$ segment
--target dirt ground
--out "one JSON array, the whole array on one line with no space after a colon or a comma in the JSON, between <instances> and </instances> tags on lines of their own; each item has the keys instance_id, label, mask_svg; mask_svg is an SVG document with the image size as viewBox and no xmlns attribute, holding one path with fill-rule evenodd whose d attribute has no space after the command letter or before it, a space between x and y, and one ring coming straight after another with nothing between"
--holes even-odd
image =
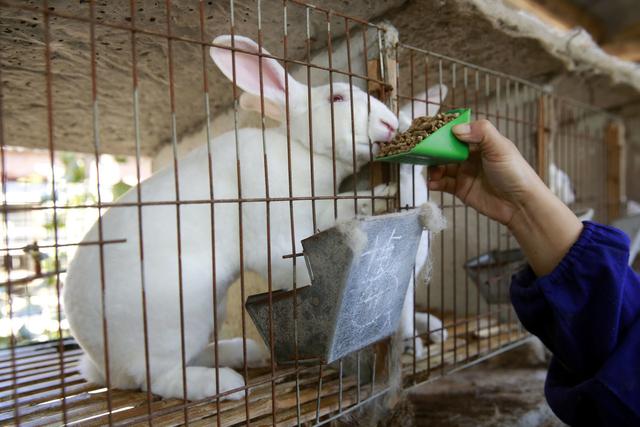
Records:
<instances>
[{"instance_id":1,"label":"dirt ground","mask_svg":"<svg viewBox=\"0 0 640 427\"><path fill-rule=\"evenodd\" d=\"M407 420L413 420L414 426L459 427L495 427L510 426L531 427L536 426L553 427L565 425L553 413L544 399L544 382L546 375L546 360L540 358L540 348L526 345L471 368L467 369L425 385L419 386L410 391L408 402L403 410L413 411L411 417L403 416L402 425L407 425Z\"/></svg>"}]
</instances>

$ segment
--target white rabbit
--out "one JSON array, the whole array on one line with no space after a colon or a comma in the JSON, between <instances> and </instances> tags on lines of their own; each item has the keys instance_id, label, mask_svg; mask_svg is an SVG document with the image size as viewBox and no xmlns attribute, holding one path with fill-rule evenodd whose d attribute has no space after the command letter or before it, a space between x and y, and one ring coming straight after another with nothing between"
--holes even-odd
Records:
<instances>
[{"instance_id":1,"label":"white rabbit","mask_svg":"<svg viewBox=\"0 0 640 427\"><path fill-rule=\"evenodd\" d=\"M313 234L310 159L313 154L315 197L333 196L338 183L352 171L352 126L350 105L353 105L356 160L358 167L369 159L370 141L388 141L397 129L397 118L383 103L354 87L351 92L347 84L333 84L333 98L327 85L311 88L313 152L309 144L307 87L290 77L276 60L262 57L263 90L269 115L283 118L285 109L285 80L288 84L290 140L285 126L266 130L264 135L268 169L269 193L265 194L263 136L261 129L243 128L235 132L226 133L210 141L213 151L213 191L215 199L230 199L228 203L194 203L179 205L180 242L177 238L177 219L173 167L159 171L141 184L142 202L167 202L142 207L142 226L150 385L153 393L166 397L183 397L183 383L181 329L183 333L187 399L198 399L244 386L244 378L229 367L243 365L242 339L221 341L219 345L219 388L216 387L216 371L210 344L214 328L222 324L227 288L240 276L242 268L267 275L267 205L263 198L281 198L269 202L272 281L274 288L291 288L294 273L291 260L283 259L282 255L301 251L300 239ZM126 238L126 242L103 245L103 271L101 267L100 249L96 246L80 246L69 267L63 294L65 311L73 334L85 352L81 364L81 373L91 382L106 384L105 352L103 338L103 307L107 325L110 385L116 388L146 388L145 349L141 288L138 211L135 206L109 208L102 217L102 239ZM204 201L211 198L206 140L201 146L179 161L178 170L180 201ZM237 52L235 56L235 81L240 88L255 95L260 95L259 56ZM318 228L325 228L335 224L334 201L326 198L314 201ZM211 57L226 77L232 79L234 71L231 50L212 46ZM248 342L248 365L264 363L264 356L255 343ZM248 38L235 36L235 48L258 54L258 45ZM355 213L352 199L338 202L338 217L352 217ZM297 266L295 279L299 285L309 284L306 268ZM212 266L211 208L215 222L215 277ZM363 213L371 212L371 199L358 199L357 210ZM378 196L393 196L393 188L382 184L373 191ZM134 188L119 200L125 204L136 203L137 194ZM97 222L85 237L85 241L99 240L99 227ZM231 46L231 36L224 35L213 40L217 46ZM217 325L213 318L213 291L215 285L217 300ZM290 219L290 196L309 198L293 201L293 225ZM181 320L179 284L181 276L183 309ZM333 173L332 140L335 144L335 183ZM104 279L105 301L101 297L101 270ZM331 107L335 112L335 126L332 138ZM291 182L287 165L289 145L291 161ZM240 398L244 393L236 392L225 397ZM386 207L386 203L374 203L379 211ZM237 204L239 196L253 200ZM242 219L242 243L240 237L240 214ZM370 196L370 190L358 195Z\"/></svg>"},{"instance_id":2,"label":"white rabbit","mask_svg":"<svg viewBox=\"0 0 640 427\"><path fill-rule=\"evenodd\" d=\"M549 177L549 185L552 192L565 204L569 205L575 202L575 194L572 187L571 180L567 173L557 167L555 163L551 162L548 169Z\"/></svg>"},{"instance_id":3,"label":"white rabbit","mask_svg":"<svg viewBox=\"0 0 640 427\"><path fill-rule=\"evenodd\" d=\"M448 88L441 84L430 87L427 92L423 92L413 97L412 101L404 105L399 112L399 131L403 132L410 127L413 118L427 115L432 116L437 115L441 103L447 96ZM428 198L426 179L424 172L425 167L421 165L400 164L400 206L419 206L427 202ZM415 339L415 349L412 342L414 334L414 285L412 277L405 301L402 313L401 331L407 342L407 347L412 348L417 358L423 357L423 347L421 339ZM432 342L439 342L447 339L447 331L443 327L442 321L435 316L422 312L415 312L415 334L424 334L429 332L429 337ZM415 269L416 273L417 285L422 285L425 281L428 267L429 245L428 232L424 231L422 236L416 257Z\"/></svg>"},{"instance_id":4,"label":"white rabbit","mask_svg":"<svg viewBox=\"0 0 640 427\"><path fill-rule=\"evenodd\" d=\"M406 104L399 110L399 131L404 132L411 124L413 118L426 115L433 116L439 111L440 104L447 96L448 88L444 85L434 85L427 90L413 97L413 109L411 103ZM428 201L427 186L424 171L425 167L420 165L400 164L400 206L419 206ZM423 312L415 312L415 319L416 325L415 332L420 335L430 332L429 337L432 342L439 342L447 339L447 331L443 327L441 320L434 316ZM407 341L407 347L413 349L413 345L410 341L414 335L414 292L413 277L406 296L402 314L401 329L402 335ZM415 268L418 285L424 283L426 273L425 269L429 253L429 246L428 233L424 232L417 252ZM260 111L260 99L250 93L243 93L240 99L242 108L251 111ZM423 348L421 339L416 339L414 351L417 357L423 357Z\"/></svg>"}]
</instances>

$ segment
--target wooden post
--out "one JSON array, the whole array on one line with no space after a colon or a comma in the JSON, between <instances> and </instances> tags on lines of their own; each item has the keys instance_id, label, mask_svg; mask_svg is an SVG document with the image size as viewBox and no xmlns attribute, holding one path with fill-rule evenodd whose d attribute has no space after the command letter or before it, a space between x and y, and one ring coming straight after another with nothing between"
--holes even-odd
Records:
<instances>
[{"instance_id":1,"label":"wooden post","mask_svg":"<svg viewBox=\"0 0 640 427\"><path fill-rule=\"evenodd\" d=\"M538 113L537 130L537 144L536 171L543 181L548 184L548 161L549 137L548 139L549 130L546 125L547 121L547 107L546 102L547 96L543 94L538 98L537 115Z\"/></svg>"},{"instance_id":2,"label":"wooden post","mask_svg":"<svg viewBox=\"0 0 640 427\"><path fill-rule=\"evenodd\" d=\"M369 172L371 176L373 186L390 181L391 176L390 171L390 167L389 163L375 162L370 165ZM377 82L368 81L368 93L385 103L392 93L393 87L386 84L384 86ZM379 59L373 59L368 61L368 77L381 81L382 80L381 69L381 65ZM395 60L393 66L395 71Z\"/></svg>"},{"instance_id":3,"label":"wooden post","mask_svg":"<svg viewBox=\"0 0 640 427\"><path fill-rule=\"evenodd\" d=\"M624 127L622 123L618 121L613 121L608 124L605 133L605 145L607 162L606 167L606 192L607 218L609 222L621 216L621 205L624 200L624 160L623 152L624 150Z\"/></svg>"}]
</instances>

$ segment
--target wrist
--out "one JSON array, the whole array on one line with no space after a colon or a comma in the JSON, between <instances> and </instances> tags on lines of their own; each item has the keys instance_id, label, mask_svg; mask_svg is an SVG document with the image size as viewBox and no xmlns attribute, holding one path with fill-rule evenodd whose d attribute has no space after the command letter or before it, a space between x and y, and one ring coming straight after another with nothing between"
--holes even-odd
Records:
<instances>
[{"instance_id":1,"label":"wrist","mask_svg":"<svg viewBox=\"0 0 640 427\"><path fill-rule=\"evenodd\" d=\"M510 221L506 225L511 233L515 234L520 231L530 229L533 225L539 214L549 209L554 205L555 197L551 191L540 179L535 179L526 189L513 203L514 211Z\"/></svg>"},{"instance_id":2,"label":"wrist","mask_svg":"<svg viewBox=\"0 0 640 427\"><path fill-rule=\"evenodd\" d=\"M519 243L530 265L538 276L549 274L556 267L578 238L583 228L582 224L571 210L563 203L540 181L543 188L533 185L531 189L518 205L511 220L508 225L510 231Z\"/></svg>"}]
</instances>

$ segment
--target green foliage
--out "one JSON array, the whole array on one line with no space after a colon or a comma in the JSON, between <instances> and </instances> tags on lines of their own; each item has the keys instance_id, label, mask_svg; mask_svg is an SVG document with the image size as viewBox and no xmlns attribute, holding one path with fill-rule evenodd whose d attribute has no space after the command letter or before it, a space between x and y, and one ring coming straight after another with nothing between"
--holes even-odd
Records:
<instances>
[{"instance_id":1,"label":"green foliage","mask_svg":"<svg viewBox=\"0 0 640 427\"><path fill-rule=\"evenodd\" d=\"M117 199L125 193L132 187L121 180L120 181L113 185L112 188L113 199L115 200Z\"/></svg>"},{"instance_id":2,"label":"green foliage","mask_svg":"<svg viewBox=\"0 0 640 427\"><path fill-rule=\"evenodd\" d=\"M65 178L67 182L74 183L80 183L84 182L87 178L86 167L83 161L77 158L77 155L70 153L62 153L60 157L61 160L64 165L65 173Z\"/></svg>"},{"instance_id":3,"label":"green foliage","mask_svg":"<svg viewBox=\"0 0 640 427\"><path fill-rule=\"evenodd\" d=\"M53 216L43 224L43 226L47 231L52 233L55 231L56 227L56 222L57 224L57 229L65 228L66 224L66 217L59 212L57 214L57 220L54 222Z\"/></svg>"}]
</instances>

